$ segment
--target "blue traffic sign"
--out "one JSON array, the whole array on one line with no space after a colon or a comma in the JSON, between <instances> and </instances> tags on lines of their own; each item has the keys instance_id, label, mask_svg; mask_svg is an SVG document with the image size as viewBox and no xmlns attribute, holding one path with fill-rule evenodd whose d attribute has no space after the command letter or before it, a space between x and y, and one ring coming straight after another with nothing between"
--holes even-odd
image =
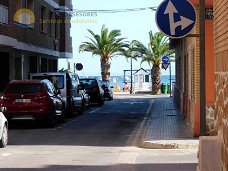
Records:
<instances>
[{"instance_id":1,"label":"blue traffic sign","mask_svg":"<svg viewBox=\"0 0 228 171\"><path fill-rule=\"evenodd\" d=\"M169 62L169 57L167 56L163 56L162 58L162 62L166 64L170 63Z\"/></svg>"},{"instance_id":2,"label":"blue traffic sign","mask_svg":"<svg viewBox=\"0 0 228 171\"><path fill-rule=\"evenodd\" d=\"M164 0L159 6L156 13L156 22L159 29L162 32L169 37L174 38L181 38L185 36L191 32L195 25L196 21L196 11L192 4L187 0L176 0Z\"/></svg>"}]
</instances>

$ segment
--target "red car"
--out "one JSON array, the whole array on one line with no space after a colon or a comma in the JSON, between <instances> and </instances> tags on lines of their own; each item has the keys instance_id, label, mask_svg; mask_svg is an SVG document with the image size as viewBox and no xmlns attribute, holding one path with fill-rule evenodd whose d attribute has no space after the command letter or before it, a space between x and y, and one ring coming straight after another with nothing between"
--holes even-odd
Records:
<instances>
[{"instance_id":1,"label":"red car","mask_svg":"<svg viewBox=\"0 0 228 171\"><path fill-rule=\"evenodd\" d=\"M4 91L0 101L1 107L5 107L6 110L3 112L5 116L9 121L12 120L43 120L47 121L49 127L54 127L58 116L64 122L64 106L58 92L55 89L52 83L48 80L21 80L19 81L11 81L7 86Z\"/></svg>"}]
</instances>

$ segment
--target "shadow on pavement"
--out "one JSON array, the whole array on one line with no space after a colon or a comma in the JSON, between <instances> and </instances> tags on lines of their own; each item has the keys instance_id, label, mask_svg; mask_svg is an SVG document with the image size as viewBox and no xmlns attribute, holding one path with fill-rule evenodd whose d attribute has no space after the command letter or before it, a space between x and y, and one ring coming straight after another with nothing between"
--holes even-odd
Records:
<instances>
[{"instance_id":1,"label":"shadow on pavement","mask_svg":"<svg viewBox=\"0 0 228 171\"><path fill-rule=\"evenodd\" d=\"M153 164L122 164L118 165L100 166L95 166L77 165L73 166L69 165L54 165L48 166L45 168L23 168L23 169L23 171L34 171L38 170L43 171L49 170L50 171L72 171L78 170L83 171L108 171L106 170L115 171L132 171L130 170L139 171L195 171L197 165L193 163L177 163L173 164L159 163L160 164L157 163ZM22 170L22 169L18 168L2 168L0 171L11 171Z\"/></svg>"}]
</instances>

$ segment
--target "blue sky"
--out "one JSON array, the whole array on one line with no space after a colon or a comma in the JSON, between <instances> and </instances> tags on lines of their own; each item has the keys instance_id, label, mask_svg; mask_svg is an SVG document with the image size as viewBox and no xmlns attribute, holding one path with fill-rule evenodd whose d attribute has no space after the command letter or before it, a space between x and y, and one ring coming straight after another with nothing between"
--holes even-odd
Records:
<instances>
[{"instance_id":1,"label":"blue sky","mask_svg":"<svg viewBox=\"0 0 228 171\"><path fill-rule=\"evenodd\" d=\"M122 37L126 37L130 41L135 39L140 41L147 45L149 40L148 32L151 30L154 32L159 32L155 22L155 11L149 10L143 11L130 12L118 13L98 13L94 16L73 16L72 19L75 23L72 23L71 34L73 41L73 59L70 59L71 64L76 63L82 63L84 67L83 71L78 71L79 75L100 75L100 58L97 56L92 57L91 53L84 52L79 54L78 48L81 43L88 40L87 36L91 37L87 29L91 29L96 33L100 33L100 29L104 23L109 29L117 29L121 30ZM113 1L109 0L72 0L74 9L81 10L96 10L119 9L130 9L134 8L155 7L159 6L162 0L117 0ZM111 75L123 75L123 69L130 69L130 62L127 61L125 57L116 57L112 59L111 70ZM133 69L140 69L140 59L137 61L133 61ZM66 60L60 60L59 64L59 68L66 67ZM150 67L146 62L141 65L144 69L149 69ZM167 75L169 74L168 70L166 71L162 70L162 74ZM91 23L81 23L86 21ZM174 68L171 69L174 71Z\"/></svg>"}]
</instances>

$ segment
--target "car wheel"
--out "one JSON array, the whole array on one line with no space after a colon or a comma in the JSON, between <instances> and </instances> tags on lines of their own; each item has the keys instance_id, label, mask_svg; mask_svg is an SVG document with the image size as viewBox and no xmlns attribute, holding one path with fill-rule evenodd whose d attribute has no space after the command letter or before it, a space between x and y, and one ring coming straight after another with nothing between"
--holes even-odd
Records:
<instances>
[{"instance_id":1,"label":"car wheel","mask_svg":"<svg viewBox=\"0 0 228 171\"><path fill-rule=\"evenodd\" d=\"M4 125L2 134L0 142L0 148L6 147L8 142L8 130L6 125Z\"/></svg>"},{"instance_id":2,"label":"car wheel","mask_svg":"<svg viewBox=\"0 0 228 171\"><path fill-rule=\"evenodd\" d=\"M99 107L100 106L104 105L104 100L101 96L101 98L98 103Z\"/></svg>"},{"instance_id":3,"label":"car wheel","mask_svg":"<svg viewBox=\"0 0 228 171\"><path fill-rule=\"evenodd\" d=\"M90 102L88 102L86 108L86 109L90 109Z\"/></svg>"},{"instance_id":4,"label":"car wheel","mask_svg":"<svg viewBox=\"0 0 228 171\"><path fill-rule=\"evenodd\" d=\"M78 112L80 116L81 115L83 114L85 109L85 106L84 101L81 105L81 106Z\"/></svg>"},{"instance_id":5,"label":"car wheel","mask_svg":"<svg viewBox=\"0 0 228 171\"><path fill-rule=\"evenodd\" d=\"M113 97L110 95L108 99L109 101L113 100Z\"/></svg>"},{"instance_id":6,"label":"car wheel","mask_svg":"<svg viewBox=\"0 0 228 171\"><path fill-rule=\"evenodd\" d=\"M63 106L62 108L62 112L61 110L62 113L60 117L60 122L64 123L65 121L65 110Z\"/></svg>"},{"instance_id":7,"label":"car wheel","mask_svg":"<svg viewBox=\"0 0 228 171\"><path fill-rule=\"evenodd\" d=\"M67 117L72 117L73 115L73 106L72 108L73 104L72 104L68 106L67 105L66 113Z\"/></svg>"},{"instance_id":8,"label":"car wheel","mask_svg":"<svg viewBox=\"0 0 228 171\"><path fill-rule=\"evenodd\" d=\"M49 119L48 118L48 123L47 123L49 128L54 128L56 123L56 112L54 108L53 107L52 113Z\"/></svg>"}]
</instances>

